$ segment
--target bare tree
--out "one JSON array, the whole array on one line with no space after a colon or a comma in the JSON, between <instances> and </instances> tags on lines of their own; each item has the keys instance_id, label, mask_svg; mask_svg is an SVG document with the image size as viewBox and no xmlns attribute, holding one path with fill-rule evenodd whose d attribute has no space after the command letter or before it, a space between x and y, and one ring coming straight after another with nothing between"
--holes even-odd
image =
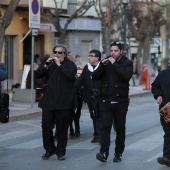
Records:
<instances>
[{"instance_id":1,"label":"bare tree","mask_svg":"<svg viewBox=\"0 0 170 170\"><path fill-rule=\"evenodd\" d=\"M108 54L109 56L110 46L110 42L113 40L119 40L121 39L122 25L122 4L120 0L106 0L106 11L103 7L102 1L100 0L96 2L95 9L98 15L98 17L101 21L102 27L102 43L103 49L107 56ZM110 36L113 35L113 37ZM94 1L96 0L92 0Z\"/></svg>"},{"instance_id":2,"label":"bare tree","mask_svg":"<svg viewBox=\"0 0 170 170\"><path fill-rule=\"evenodd\" d=\"M14 0L16 1L11 0L8 6L7 7L5 12L3 16L1 13L0 20L0 60L1 62L2 50L4 40L5 32L5 31L10 24L12 19L14 15L14 13L20 1L21 0Z\"/></svg>"},{"instance_id":3,"label":"bare tree","mask_svg":"<svg viewBox=\"0 0 170 170\"><path fill-rule=\"evenodd\" d=\"M128 16L129 29L131 30L132 36L136 38L139 43L139 45L137 55L137 72L139 76L141 73L141 65L144 64L148 64L149 60L150 44L151 39L156 35L160 28L160 26L166 23L166 21L163 16L163 10L162 6L158 3L154 2L149 2L148 0L140 2L136 2L136 0L131 0L129 5ZM142 63L140 62L142 49L143 50L143 54Z\"/></svg>"},{"instance_id":4,"label":"bare tree","mask_svg":"<svg viewBox=\"0 0 170 170\"><path fill-rule=\"evenodd\" d=\"M64 0L62 0L60 6L57 5L57 1L55 0L54 1L55 5L55 9L53 10L46 10L47 13L46 14L44 18L43 19L50 22L54 25L60 36L59 43L65 44L67 33L68 29L67 29L69 24L70 24L72 20L82 16L88 11L88 9L94 5L93 1L88 0L84 0L81 4L79 8L75 10L75 12L68 17L66 22L63 28L60 22L60 18L63 11L62 8Z\"/></svg>"}]
</instances>

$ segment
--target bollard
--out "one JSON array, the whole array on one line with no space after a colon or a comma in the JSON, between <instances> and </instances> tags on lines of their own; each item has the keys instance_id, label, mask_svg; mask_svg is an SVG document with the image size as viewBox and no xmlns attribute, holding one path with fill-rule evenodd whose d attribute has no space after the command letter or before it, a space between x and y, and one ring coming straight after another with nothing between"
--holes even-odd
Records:
<instances>
[{"instance_id":1,"label":"bollard","mask_svg":"<svg viewBox=\"0 0 170 170\"><path fill-rule=\"evenodd\" d=\"M146 84L147 79L148 75L148 66L145 64L142 65L142 70L141 77L140 84Z\"/></svg>"},{"instance_id":2,"label":"bollard","mask_svg":"<svg viewBox=\"0 0 170 170\"><path fill-rule=\"evenodd\" d=\"M149 73L146 80L146 84L144 85L146 85L144 90L150 90L151 89L150 78Z\"/></svg>"}]
</instances>

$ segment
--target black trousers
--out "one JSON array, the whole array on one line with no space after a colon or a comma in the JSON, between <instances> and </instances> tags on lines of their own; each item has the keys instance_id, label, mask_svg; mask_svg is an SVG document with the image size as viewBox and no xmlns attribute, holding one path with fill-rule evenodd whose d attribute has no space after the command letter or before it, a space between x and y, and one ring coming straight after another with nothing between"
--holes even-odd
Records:
<instances>
[{"instance_id":1,"label":"black trousers","mask_svg":"<svg viewBox=\"0 0 170 170\"><path fill-rule=\"evenodd\" d=\"M126 102L116 103L102 102L101 100L100 105L100 109L101 127L101 145L100 152L106 152L108 156L109 155L110 139L110 138L111 129L114 121L115 125L116 134L115 147L115 153L118 154L122 154L124 150L125 146L125 134L126 126L125 128L126 120L126 116L128 109L129 101Z\"/></svg>"},{"instance_id":2,"label":"black trousers","mask_svg":"<svg viewBox=\"0 0 170 170\"><path fill-rule=\"evenodd\" d=\"M70 133L74 133L73 123L74 121L75 129L75 133L80 133L80 121L81 111L83 104L83 102L81 98L78 98L78 108L77 106L76 110L72 109L71 114L71 119L69 124L70 128Z\"/></svg>"},{"instance_id":3,"label":"black trousers","mask_svg":"<svg viewBox=\"0 0 170 170\"><path fill-rule=\"evenodd\" d=\"M71 111L69 110L44 110L43 108L42 115L42 128L43 144L44 148L46 151L47 152L56 152L57 155L65 155L66 151L67 142L68 138L68 127L70 119ZM57 132L57 146L56 148L54 140L53 136L53 132L54 124L56 124Z\"/></svg>"},{"instance_id":4,"label":"black trousers","mask_svg":"<svg viewBox=\"0 0 170 170\"><path fill-rule=\"evenodd\" d=\"M96 138L100 139L101 137L101 132L100 125L101 121L100 123L100 118L98 114L96 117L95 113L94 109L95 111L93 104L91 103L87 103L90 114L90 116L93 122L93 130L94 128L93 136Z\"/></svg>"},{"instance_id":5,"label":"black trousers","mask_svg":"<svg viewBox=\"0 0 170 170\"><path fill-rule=\"evenodd\" d=\"M164 134L165 132L164 137L164 141L163 152L163 156L169 159L170 159L170 123L166 123L162 116L160 118L161 124L163 128Z\"/></svg>"}]
</instances>

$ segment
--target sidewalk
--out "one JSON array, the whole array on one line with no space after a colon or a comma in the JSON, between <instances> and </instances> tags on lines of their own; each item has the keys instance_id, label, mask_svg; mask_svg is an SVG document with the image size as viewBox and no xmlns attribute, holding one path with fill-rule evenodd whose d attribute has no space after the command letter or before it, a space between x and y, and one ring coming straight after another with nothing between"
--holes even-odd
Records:
<instances>
[{"instance_id":1,"label":"sidewalk","mask_svg":"<svg viewBox=\"0 0 170 170\"><path fill-rule=\"evenodd\" d=\"M10 100L10 105L9 110L10 108L10 120L8 121L14 121L26 119L32 118L37 116L41 115L41 110L38 106L38 104L37 102L33 103L33 107L31 107L31 103L18 102L14 102ZM132 79L130 82L130 87L129 96L132 97L144 94L151 93L151 90L145 90L145 85L137 85L140 83L136 82L136 86L133 86Z\"/></svg>"}]
</instances>

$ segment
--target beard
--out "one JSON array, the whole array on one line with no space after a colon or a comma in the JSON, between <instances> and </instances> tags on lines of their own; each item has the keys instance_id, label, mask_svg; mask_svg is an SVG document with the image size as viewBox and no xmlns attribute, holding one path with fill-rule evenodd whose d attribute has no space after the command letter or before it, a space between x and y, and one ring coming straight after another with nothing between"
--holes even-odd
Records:
<instances>
[{"instance_id":1,"label":"beard","mask_svg":"<svg viewBox=\"0 0 170 170\"><path fill-rule=\"evenodd\" d=\"M64 56L58 58L60 62L64 61Z\"/></svg>"}]
</instances>

